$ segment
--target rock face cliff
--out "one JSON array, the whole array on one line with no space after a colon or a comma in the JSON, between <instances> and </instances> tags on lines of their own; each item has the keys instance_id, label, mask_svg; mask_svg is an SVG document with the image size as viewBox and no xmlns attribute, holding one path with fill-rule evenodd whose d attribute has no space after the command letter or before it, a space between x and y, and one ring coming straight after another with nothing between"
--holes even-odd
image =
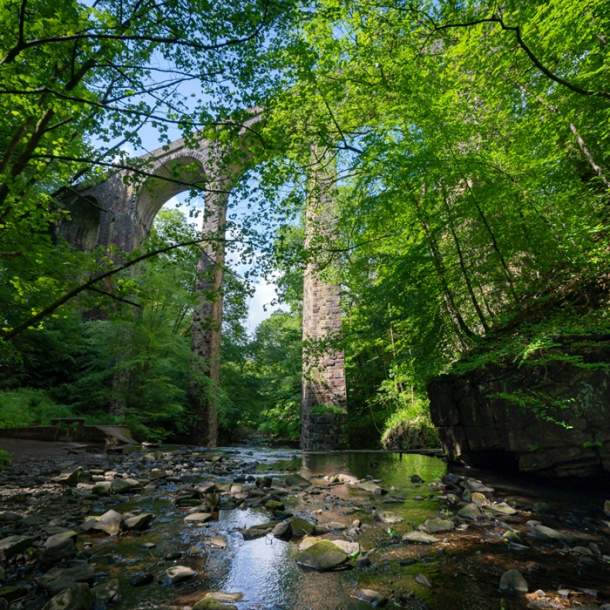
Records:
<instances>
[{"instance_id":1,"label":"rock face cliff","mask_svg":"<svg viewBox=\"0 0 610 610\"><path fill-rule=\"evenodd\" d=\"M586 478L610 475L610 345L605 341L597 344L594 349L586 348L577 353L572 349L564 352L565 358L548 358L532 366L500 365L487 366L461 375L444 375L433 380L428 387L432 419L438 429L442 444L450 459L490 468L507 468L516 471L554 477L573 477Z\"/></svg>"}]
</instances>

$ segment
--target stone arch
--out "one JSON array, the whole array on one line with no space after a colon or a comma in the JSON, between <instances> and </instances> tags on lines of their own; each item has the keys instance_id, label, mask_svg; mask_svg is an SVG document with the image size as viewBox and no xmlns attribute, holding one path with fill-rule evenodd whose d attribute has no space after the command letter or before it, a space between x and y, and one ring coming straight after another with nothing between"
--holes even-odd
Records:
<instances>
[{"instance_id":1,"label":"stone arch","mask_svg":"<svg viewBox=\"0 0 610 610\"><path fill-rule=\"evenodd\" d=\"M156 177L149 177L141 184L136 195L135 212L135 220L143 239L149 233L157 213L169 199L183 192L188 191L195 187L203 186L205 182L205 169L199 157L191 153L185 152L184 154L174 156L152 167L149 173L154 173Z\"/></svg>"},{"instance_id":2,"label":"stone arch","mask_svg":"<svg viewBox=\"0 0 610 610\"><path fill-rule=\"evenodd\" d=\"M97 200L104 211L97 234L97 245L115 245L127 253L137 247L149 232L155 216L164 203L173 196L192 187L201 188L205 194L201 254L197 269L197 290L200 296L193 317L191 336L193 351L211 388L218 382L221 328L223 307L222 290L224 267L224 243L227 203L231 188L247 168L255 164L258 153L257 143L252 141L249 127L261 119L257 109L236 132L236 140L228 146L202 138L195 149L180 139L141 158L133 171L121 170L104 181L81 192L80 196ZM343 353L338 349L326 350L315 363L305 352L303 356L303 385L301 446L307 450L341 448L345 447L346 389ZM326 339L340 330L341 320L339 287L324 281L315 262L310 262L305 273L303 338L308 342ZM335 214L324 212L333 208L335 172L320 155L313 154L312 187L305 214L307 239L311 240L316 233L326 239L332 238ZM198 442L215 447L217 440L217 417L215 399L194 386L191 390L192 402L198 413ZM76 229L66 229L63 233L67 237L80 235Z\"/></svg>"},{"instance_id":3,"label":"stone arch","mask_svg":"<svg viewBox=\"0 0 610 610\"><path fill-rule=\"evenodd\" d=\"M93 195L75 195L67 201L66 208L69 214L69 218L63 222L60 228L60 232L65 239L80 249L85 250L91 250L98 244L102 219L102 215L105 211L100 205L99 201Z\"/></svg>"}]
</instances>

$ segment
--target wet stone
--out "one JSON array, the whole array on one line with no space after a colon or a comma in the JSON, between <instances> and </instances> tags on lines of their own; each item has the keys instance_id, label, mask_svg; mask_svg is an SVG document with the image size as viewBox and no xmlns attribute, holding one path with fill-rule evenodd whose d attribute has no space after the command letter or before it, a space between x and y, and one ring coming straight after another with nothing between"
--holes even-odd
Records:
<instances>
[{"instance_id":1,"label":"wet stone","mask_svg":"<svg viewBox=\"0 0 610 610\"><path fill-rule=\"evenodd\" d=\"M274 523L267 523L263 524L257 525L242 530L242 535L245 540L251 540L262 537L266 536L274 527Z\"/></svg>"}]
</instances>

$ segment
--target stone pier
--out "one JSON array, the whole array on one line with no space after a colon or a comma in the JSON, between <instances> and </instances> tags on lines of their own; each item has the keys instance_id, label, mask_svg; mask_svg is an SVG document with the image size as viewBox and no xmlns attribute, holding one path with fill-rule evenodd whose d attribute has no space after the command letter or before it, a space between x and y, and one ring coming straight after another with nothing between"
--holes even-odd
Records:
<instances>
[{"instance_id":1,"label":"stone pier","mask_svg":"<svg viewBox=\"0 0 610 610\"><path fill-rule=\"evenodd\" d=\"M347 447L347 397L343 351L337 348L335 344L340 337L341 323L340 286L324 277L324 269L330 261L329 245L335 232L336 220L335 210L336 176L334 161L328 154L321 154L315 146L312 150L312 164L309 195L305 219L305 246L310 257L304 275L303 318L303 372L301 422L301 448L305 450L320 450L339 449Z\"/></svg>"}]
</instances>

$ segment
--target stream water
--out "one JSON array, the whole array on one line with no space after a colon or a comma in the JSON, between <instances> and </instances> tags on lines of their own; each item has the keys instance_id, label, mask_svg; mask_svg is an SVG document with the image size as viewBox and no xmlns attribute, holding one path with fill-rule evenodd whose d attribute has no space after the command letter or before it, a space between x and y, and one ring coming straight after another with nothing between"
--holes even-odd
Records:
<instances>
[{"instance_id":1,"label":"stream water","mask_svg":"<svg viewBox=\"0 0 610 610\"><path fill-rule=\"evenodd\" d=\"M190 608L206 591L240 593L242 599L231 602L240 610L358 610L372 607L354 597L363 589L373 589L388 599L388 607L439 610L505 610L521 608L599 608L610 596L610 581L607 527L600 509L601 495L526 483L495 476L484 482L493 485L494 502L506 500L518 509L516 514L471 523L456 519L457 529L438 534L439 544L405 544L400 536L417 528L428 518L454 515L457 508L448 511L446 486L440 484L448 469L441 458L422 455L362 452L303 455L295 450L229 448L211 452L188 449L118 457L113 462L114 469L144 479L164 463L169 473L135 494L93 497L86 494L79 511L99 515L111 508L122 513L150 512L156 516L150 529L116 537L90 533L78 535L77 556L95 567L97 587L112 581L118 584L121 600L109 606L98 600L97 609L142 610ZM283 518L264 506L269 495L283 500L286 512L323 524L342 524L342 529L325 537L357 541L361 548L360 561L353 560L346 569L323 572L304 569L296 562L299 540L283 541L269 533L253 539L244 539L243 529ZM205 524L185 523L188 508L175 503L178 492L203 482L216 484L221 491L220 510ZM525 574L530 585L530 596L503 596L498 591L499 575L515 567ZM565 534L565 538L552 544L528 537L526 521L537 519ZM177 564L194 568L196 576L178 585L168 585L163 576L167 568ZM354 485L331 479L338 473L380 485L386 493L378 495ZM312 482L309 487L289 487L284 477L297 473ZM26 597L9 607L17 609L38 610L40 603ZM270 477L274 484L263 497L255 480ZM142 586L133 586L135 574L150 574L150 582ZM537 606L531 592L541 589ZM45 507L32 510L53 512L49 501ZM512 531L516 547L505 535Z\"/></svg>"}]
</instances>

